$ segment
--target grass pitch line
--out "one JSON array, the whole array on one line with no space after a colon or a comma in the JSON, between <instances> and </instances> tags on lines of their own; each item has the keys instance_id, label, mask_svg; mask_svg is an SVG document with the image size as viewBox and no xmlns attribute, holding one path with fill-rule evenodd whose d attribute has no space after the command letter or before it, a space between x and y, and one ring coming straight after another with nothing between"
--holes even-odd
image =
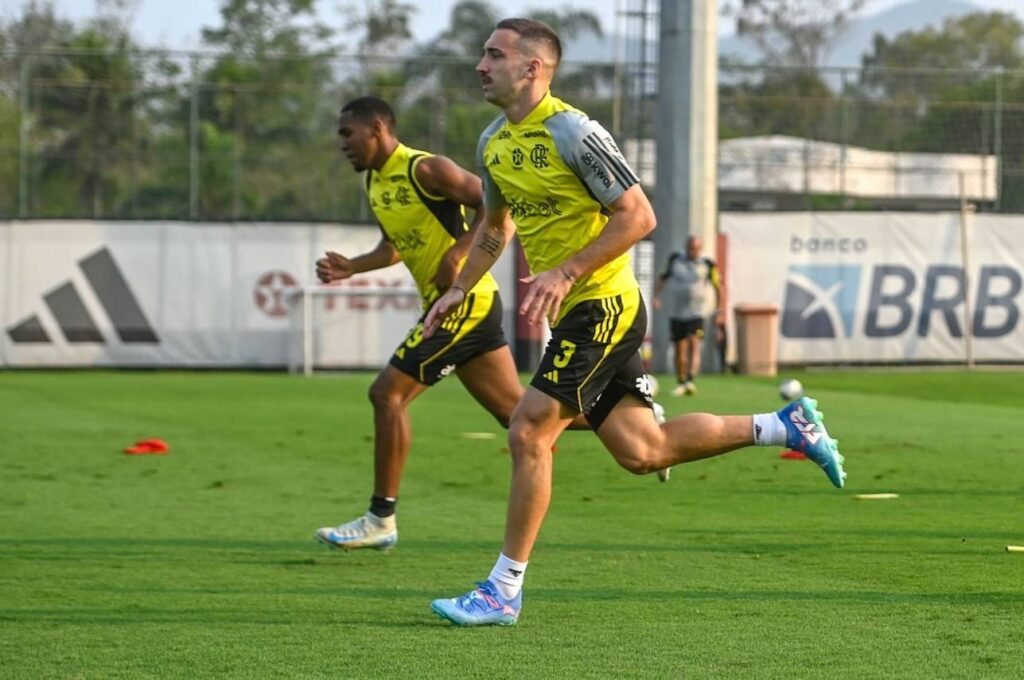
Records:
<instances>
[{"instance_id":1,"label":"grass pitch line","mask_svg":"<svg viewBox=\"0 0 1024 680\"><path fill-rule=\"evenodd\" d=\"M1024 546L1008 545L1006 547L1006 551L1016 553L1024 553Z\"/></svg>"},{"instance_id":2,"label":"grass pitch line","mask_svg":"<svg viewBox=\"0 0 1024 680\"><path fill-rule=\"evenodd\" d=\"M899 498L899 494L893 493L874 493L870 494L857 494L853 496L853 500L890 500Z\"/></svg>"},{"instance_id":3,"label":"grass pitch line","mask_svg":"<svg viewBox=\"0 0 1024 680\"><path fill-rule=\"evenodd\" d=\"M497 436L493 433L487 432L463 432L461 437L468 439L476 439L478 440L493 439Z\"/></svg>"}]
</instances>

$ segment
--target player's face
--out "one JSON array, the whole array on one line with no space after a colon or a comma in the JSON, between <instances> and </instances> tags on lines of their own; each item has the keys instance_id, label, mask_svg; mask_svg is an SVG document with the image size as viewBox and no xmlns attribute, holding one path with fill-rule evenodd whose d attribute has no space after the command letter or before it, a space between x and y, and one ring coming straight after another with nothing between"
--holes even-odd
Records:
<instances>
[{"instance_id":1,"label":"player's face","mask_svg":"<svg viewBox=\"0 0 1024 680\"><path fill-rule=\"evenodd\" d=\"M687 241L687 255L689 259L693 260L698 258L700 254L701 250L701 242L697 239L692 239Z\"/></svg>"},{"instance_id":2,"label":"player's face","mask_svg":"<svg viewBox=\"0 0 1024 680\"><path fill-rule=\"evenodd\" d=\"M519 37L513 30L500 29L493 32L485 43L483 55L476 68L481 80L484 96L487 101L500 107L505 107L513 103L527 82L525 76L529 61L516 47Z\"/></svg>"},{"instance_id":3,"label":"player's face","mask_svg":"<svg viewBox=\"0 0 1024 680\"><path fill-rule=\"evenodd\" d=\"M379 141L375 126L367 121L354 117L348 112L344 112L339 116L338 129L339 148L357 172L362 172L369 167L379 147Z\"/></svg>"}]
</instances>

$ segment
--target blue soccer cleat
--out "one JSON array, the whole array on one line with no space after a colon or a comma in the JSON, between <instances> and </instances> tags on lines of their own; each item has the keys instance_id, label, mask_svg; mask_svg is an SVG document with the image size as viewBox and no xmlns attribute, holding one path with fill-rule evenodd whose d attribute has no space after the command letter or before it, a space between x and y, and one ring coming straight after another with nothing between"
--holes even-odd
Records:
<instances>
[{"instance_id":1,"label":"blue soccer cleat","mask_svg":"<svg viewBox=\"0 0 1024 680\"><path fill-rule=\"evenodd\" d=\"M432 611L440 617L462 627L486 625L512 626L516 623L521 609L522 593L517 594L513 600L508 601L504 600L493 584L488 580L484 582L477 582L478 588L456 598L434 600L431 604Z\"/></svg>"},{"instance_id":2,"label":"blue soccer cleat","mask_svg":"<svg viewBox=\"0 0 1024 680\"><path fill-rule=\"evenodd\" d=\"M806 397L802 397L780 410L777 414L786 427L786 446L792 450L801 452L823 469L830 480L836 487L842 488L847 475L843 468L844 457L839 453L837 440L830 438L823 423L823 414L816 409L818 401Z\"/></svg>"}]
</instances>

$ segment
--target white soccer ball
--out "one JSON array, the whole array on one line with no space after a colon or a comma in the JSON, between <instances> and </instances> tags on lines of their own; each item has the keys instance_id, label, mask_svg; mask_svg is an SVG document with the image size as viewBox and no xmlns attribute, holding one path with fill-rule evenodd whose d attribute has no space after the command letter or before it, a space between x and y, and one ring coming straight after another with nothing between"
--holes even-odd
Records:
<instances>
[{"instance_id":1,"label":"white soccer ball","mask_svg":"<svg viewBox=\"0 0 1024 680\"><path fill-rule=\"evenodd\" d=\"M779 395L787 402L795 401L804 395L804 390L800 381L795 379L789 379L782 382L779 387Z\"/></svg>"}]
</instances>

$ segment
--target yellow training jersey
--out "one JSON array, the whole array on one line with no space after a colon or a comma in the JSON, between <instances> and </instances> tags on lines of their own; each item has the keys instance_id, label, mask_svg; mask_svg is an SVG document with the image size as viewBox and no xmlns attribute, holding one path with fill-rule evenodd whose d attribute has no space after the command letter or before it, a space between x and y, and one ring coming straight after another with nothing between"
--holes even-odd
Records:
<instances>
[{"instance_id":1,"label":"yellow training jersey","mask_svg":"<svg viewBox=\"0 0 1024 680\"><path fill-rule=\"evenodd\" d=\"M502 114L482 133L477 150L477 158L484 186L485 204L492 209L506 205L516 225L531 272L545 271L556 267L589 244L600 234L608 220L606 208L639 180L627 163L608 132L585 114L549 94L519 124L512 124ZM627 252L576 282L562 304L560 316L564 316L574 305L584 300L612 297L637 288Z\"/></svg>"},{"instance_id":2,"label":"yellow training jersey","mask_svg":"<svg viewBox=\"0 0 1024 680\"><path fill-rule=\"evenodd\" d=\"M415 178L415 165L431 155L400 144L379 171L367 170L365 174L365 188L370 204L385 237L396 249L415 280L426 310L440 293L432 281L442 257L460 236L468 230L462 206L453 200L428 194ZM472 290L482 292L497 291L497 283L488 272Z\"/></svg>"}]
</instances>

